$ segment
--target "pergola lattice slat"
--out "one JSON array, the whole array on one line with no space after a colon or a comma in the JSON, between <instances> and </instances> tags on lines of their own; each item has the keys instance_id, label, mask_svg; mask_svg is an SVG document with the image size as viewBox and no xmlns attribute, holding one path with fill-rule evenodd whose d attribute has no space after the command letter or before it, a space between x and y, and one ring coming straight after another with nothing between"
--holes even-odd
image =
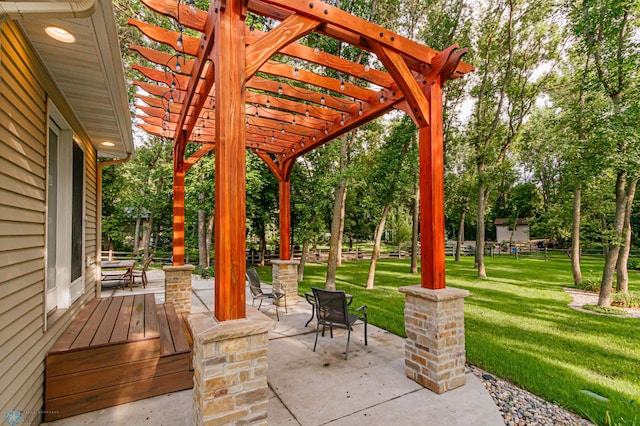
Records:
<instances>
[{"instance_id":1,"label":"pergola lattice slat","mask_svg":"<svg viewBox=\"0 0 640 426\"><path fill-rule=\"evenodd\" d=\"M320 1L284 0L236 0L214 1L206 12L172 0L142 0L151 10L175 20L179 31L172 31L135 20L128 21L149 38L174 50L174 54L134 45L130 47L156 67L133 66L147 81L136 81L140 128L151 134L174 139L174 265L184 263L184 175L202 157L215 150L216 158L216 214L215 221L216 285L215 314L219 321L244 317L245 227L245 148L253 151L279 180L280 212L280 258L290 259L290 176L298 157L394 109L409 113L420 129L422 281L424 288L444 288L444 246L442 120L442 86L448 79L459 78L474 68L460 61L465 50L457 51L457 44L439 52ZM332 38L365 51L364 58L375 54L387 71L381 70L324 52L300 41L302 37ZM250 13L279 22L266 32L244 22ZM184 154L188 142L199 144L198 148L186 159ZM182 27L200 33L199 38L185 34Z\"/></svg>"}]
</instances>

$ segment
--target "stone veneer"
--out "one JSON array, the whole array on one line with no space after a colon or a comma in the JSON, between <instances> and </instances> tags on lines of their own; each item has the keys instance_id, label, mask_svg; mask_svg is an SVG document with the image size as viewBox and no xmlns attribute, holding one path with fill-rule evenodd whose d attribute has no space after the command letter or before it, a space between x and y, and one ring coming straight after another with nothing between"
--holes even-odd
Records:
<instances>
[{"instance_id":1,"label":"stone veneer","mask_svg":"<svg viewBox=\"0 0 640 426\"><path fill-rule=\"evenodd\" d=\"M440 394L465 384L465 346L464 323L464 298L470 295L468 291L449 287L444 289L432 290L418 286L399 287L399 291L405 294L405 328L407 336L405 347L406 376L436 393Z\"/></svg>"},{"instance_id":2,"label":"stone veneer","mask_svg":"<svg viewBox=\"0 0 640 426\"><path fill-rule=\"evenodd\" d=\"M195 265L183 265L181 266L162 266L165 273L165 303L172 303L177 313L185 312L191 313L192 273Z\"/></svg>"},{"instance_id":3,"label":"stone veneer","mask_svg":"<svg viewBox=\"0 0 640 426\"><path fill-rule=\"evenodd\" d=\"M299 260L295 259L293 260L272 260L272 283L274 288L278 288L284 291L287 306L292 306L298 303L298 270ZM278 300L279 306L283 306L285 302L281 299Z\"/></svg>"},{"instance_id":4,"label":"stone veneer","mask_svg":"<svg viewBox=\"0 0 640 426\"><path fill-rule=\"evenodd\" d=\"M194 425L267 425L268 401L267 366L268 344L268 331L275 328L275 322L253 308L247 306L247 318L220 322L209 314L194 314L189 317L190 326L194 337L193 363L194 369Z\"/></svg>"}]
</instances>

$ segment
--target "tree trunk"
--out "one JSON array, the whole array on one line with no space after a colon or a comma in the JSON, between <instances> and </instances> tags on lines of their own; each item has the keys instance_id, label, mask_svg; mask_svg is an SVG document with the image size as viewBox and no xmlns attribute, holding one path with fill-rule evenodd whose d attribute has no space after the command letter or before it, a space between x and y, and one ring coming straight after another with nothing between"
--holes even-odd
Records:
<instances>
[{"instance_id":1,"label":"tree trunk","mask_svg":"<svg viewBox=\"0 0 640 426\"><path fill-rule=\"evenodd\" d=\"M325 288L331 290L335 290L336 269L338 265L338 259L341 258L341 240L342 242L341 231L343 228L343 206L346 195L347 180L344 176L340 181L336 189L334 202L332 219L330 233L331 233L328 260L326 281ZM339 170L342 174L346 168L348 148L349 143L347 136L342 136L341 143L340 161Z\"/></svg>"},{"instance_id":2,"label":"tree trunk","mask_svg":"<svg viewBox=\"0 0 640 426\"><path fill-rule=\"evenodd\" d=\"M265 266L266 246L266 237L263 232L259 237L259 243L260 259L259 266Z\"/></svg>"},{"instance_id":3,"label":"tree trunk","mask_svg":"<svg viewBox=\"0 0 640 426\"><path fill-rule=\"evenodd\" d=\"M337 262L337 266L342 266L342 248L343 244L344 222L346 206L346 198L348 189L346 179L345 180L345 188L343 192L341 206L340 221L339 240L337 248L338 248Z\"/></svg>"},{"instance_id":4,"label":"tree trunk","mask_svg":"<svg viewBox=\"0 0 640 426\"><path fill-rule=\"evenodd\" d=\"M626 171L619 170L617 175L616 186L616 210L614 220L614 237L610 243L608 253L605 259L605 264L603 272L599 297L598 306L602 307L606 307L610 306L610 298L615 270L620 250L620 242L622 238L627 196L625 191L626 183Z\"/></svg>"},{"instance_id":5,"label":"tree trunk","mask_svg":"<svg viewBox=\"0 0 640 426\"><path fill-rule=\"evenodd\" d=\"M377 260L379 256L380 252L380 248L382 236L384 229L388 213L390 209L391 203L387 203L384 207L380 221L376 229L375 236L375 240L372 254L371 258L369 271L366 285L366 289L370 290L374 288L375 272Z\"/></svg>"},{"instance_id":6,"label":"tree trunk","mask_svg":"<svg viewBox=\"0 0 640 426\"><path fill-rule=\"evenodd\" d=\"M309 238L305 238L303 242L302 251L300 259L300 262L298 266L298 282L303 281L304 277L304 271L306 262L308 258L310 240Z\"/></svg>"},{"instance_id":7,"label":"tree trunk","mask_svg":"<svg viewBox=\"0 0 640 426\"><path fill-rule=\"evenodd\" d=\"M460 261L462 246L464 242L464 229L466 213L468 209L469 198L470 197L466 196L463 201L463 205L461 211L459 226L457 237L456 245L455 262L459 262Z\"/></svg>"},{"instance_id":8,"label":"tree trunk","mask_svg":"<svg viewBox=\"0 0 640 426\"><path fill-rule=\"evenodd\" d=\"M198 209L198 242L199 262L199 266L203 267L207 267L208 259L207 260L206 237L206 226L207 228L206 214L203 209Z\"/></svg>"},{"instance_id":9,"label":"tree trunk","mask_svg":"<svg viewBox=\"0 0 640 426\"><path fill-rule=\"evenodd\" d=\"M140 229L142 220L139 216L136 220L136 225L135 225L133 249L134 254L137 258L139 252L140 234Z\"/></svg>"},{"instance_id":10,"label":"tree trunk","mask_svg":"<svg viewBox=\"0 0 640 426\"><path fill-rule=\"evenodd\" d=\"M484 261L485 239L485 219L486 195L485 182L483 177L483 171L484 165L478 164L478 171L479 178L478 187L478 200L477 223L476 248L475 259L478 271L478 277L483 279L487 278Z\"/></svg>"},{"instance_id":11,"label":"tree trunk","mask_svg":"<svg viewBox=\"0 0 640 426\"><path fill-rule=\"evenodd\" d=\"M336 190L331 227L330 233L331 233L328 259L327 274L325 288L331 290L335 290L336 271L338 258L338 249L340 226L341 206L342 195L346 189L346 179L340 180L340 182Z\"/></svg>"},{"instance_id":12,"label":"tree trunk","mask_svg":"<svg viewBox=\"0 0 640 426\"><path fill-rule=\"evenodd\" d=\"M215 217L215 213L212 213L208 220L206 232L206 254L207 258L206 263L206 267L211 266L211 261L212 255L211 250L213 239L213 234Z\"/></svg>"},{"instance_id":13,"label":"tree trunk","mask_svg":"<svg viewBox=\"0 0 640 426\"><path fill-rule=\"evenodd\" d=\"M144 231L143 232L143 244L144 250L143 248L144 259L148 258L150 251L150 243L153 227L154 215L152 211L149 216L149 220L145 222L145 226L143 226Z\"/></svg>"},{"instance_id":14,"label":"tree trunk","mask_svg":"<svg viewBox=\"0 0 640 426\"><path fill-rule=\"evenodd\" d=\"M413 215L412 234L412 243L411 266L410 271L413 275L418 273L418 250L419 233L420 197L419 176L418 177L415 182L414 189L415 194L414 199Z\"/></svg>"},{"instance_id":15,"label":"tree trunk","mask_svg":"<svg viewBox=\"0 0 640 426\"><path fill-rule=\"evenodd\" d=\"M581 213L581 185L578 185L574 191L573 208L573 218L572 237L571 258L574 284L578 285L578 284L582 283L581 263L580 254L580 235Z\"/></svg>"},{"instance_id":16,"label":"tree trunk","mask_svg":"<svg viewBox=\"0 0 640 426\"><path fill-rule=\"evenodd\" d=\"M624 219L623 232L624 244L618 258L616 269L617 273L617 278L616 291L628 294L628 262L630 249L631 245L632 231L630 220L632 212L632 206L634 199L638 179L634 178L629 182L626 193L626 202Z\"/></svg>"},{"instance_id":17,"label":"tree trunk","mask_svg":"<svg viewBox=\"0 0 640 426\"><path fill-rule=\"evenodd\" d=\"M602 237L603 251L603 256L607 256L609 252L609 246L605 236L608 227L607 223L607 219L605 214L601 214L601 223L603 235Z\"/></svg>"}]
</instances>

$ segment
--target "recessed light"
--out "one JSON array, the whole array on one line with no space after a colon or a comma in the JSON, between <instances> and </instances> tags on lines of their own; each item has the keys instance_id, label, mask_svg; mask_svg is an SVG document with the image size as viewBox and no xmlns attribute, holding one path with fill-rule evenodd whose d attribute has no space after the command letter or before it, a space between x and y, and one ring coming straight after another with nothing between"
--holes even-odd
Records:
<instances>
[{"instance_id":1,"label":"recessed light","mask_svg":"<svg viewBox=\"0 0 640 426\"><path fill-rule=\"evenodd\" d=\"M75 37L71 33L64 29L56 26L49 26L45 28L45 32L52 38L58 41L66 43L71 43L75 42Z\"/></svg>"},{"instance_id":2,"label":"recessed light","mask_svg":"<svg viewBox=\"0 0 640 426\"><path fill-rule=\"evenodd\" d=\"M113 147L116 145L112 142L108 141L105 141L101 142L101 145L107 147Z\"/></svg>"}]
</instances>

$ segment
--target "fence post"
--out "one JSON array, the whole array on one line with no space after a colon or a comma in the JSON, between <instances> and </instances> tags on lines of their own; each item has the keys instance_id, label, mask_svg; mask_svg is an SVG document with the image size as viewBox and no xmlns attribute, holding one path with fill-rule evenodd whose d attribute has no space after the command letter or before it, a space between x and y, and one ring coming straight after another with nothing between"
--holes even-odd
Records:
<instances>
[{"instance_id":1,"label":"fence post","mask_svg":"<svg viewBox=\"0 0 640 426\"><path fill-rule=\"evenodd\" d=\"M109 250L108 259L109 261L113 261L113 250Z\"/></svg>"},{"instance_id":2,"label":"fence post","mask_svg":"<svg viewBox=\"0 0 640 426\"><path fill-rule=\"evenodd\" d=\"M356 246L356 260L359 260L359 248L360 247Z\"/></svg>"}]
</instances>

